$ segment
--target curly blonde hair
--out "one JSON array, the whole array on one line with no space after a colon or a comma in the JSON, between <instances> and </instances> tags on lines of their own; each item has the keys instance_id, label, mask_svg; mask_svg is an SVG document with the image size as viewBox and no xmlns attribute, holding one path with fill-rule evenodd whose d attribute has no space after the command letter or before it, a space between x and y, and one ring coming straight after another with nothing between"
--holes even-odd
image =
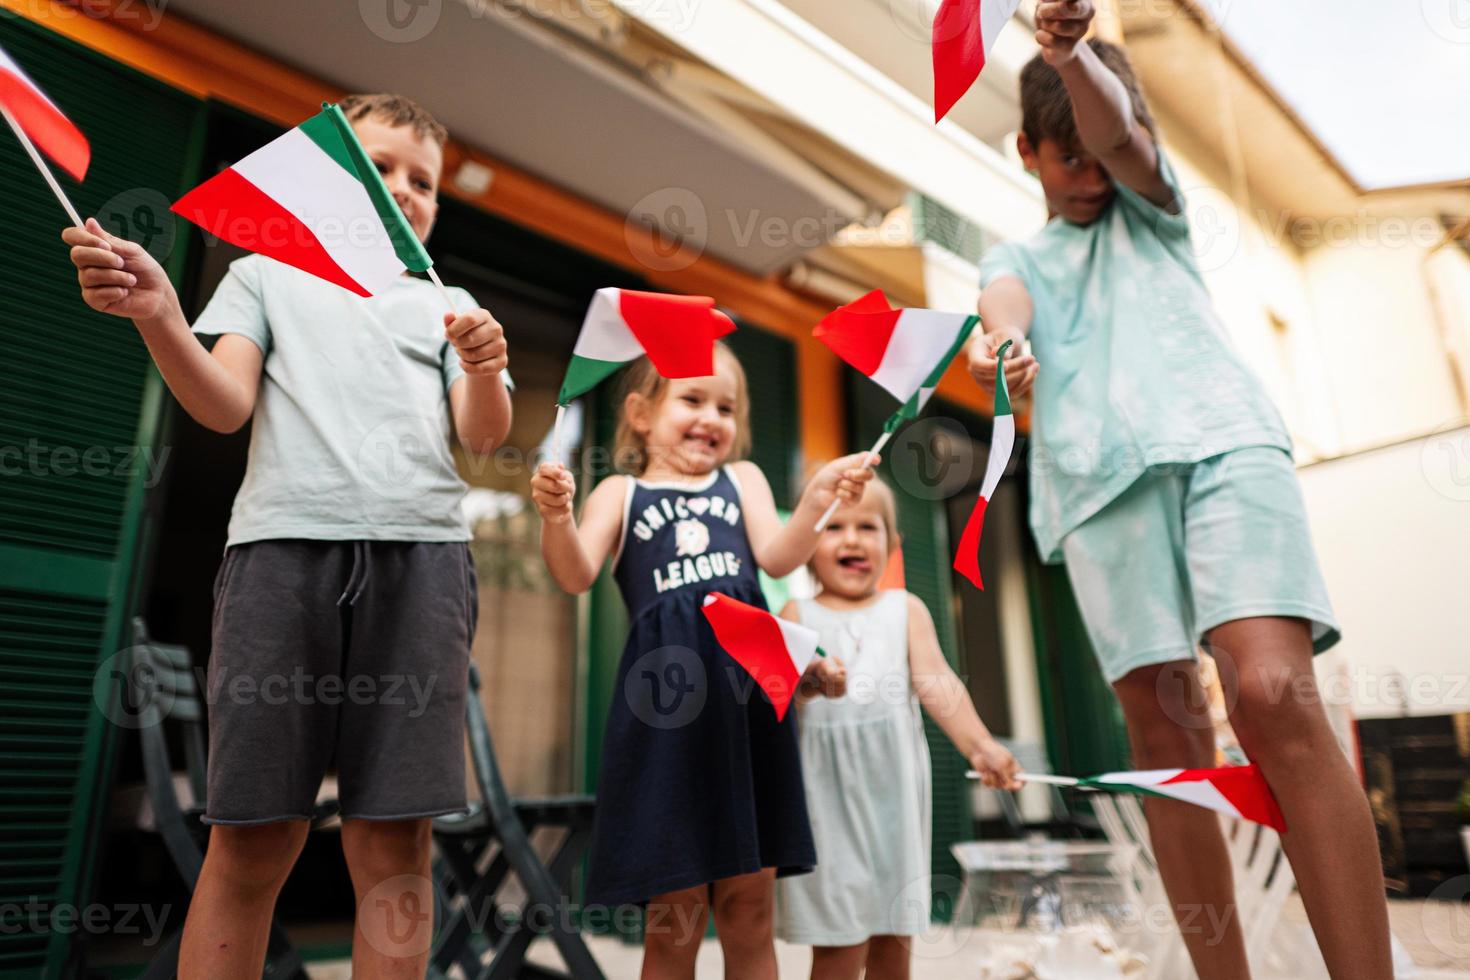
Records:
<instances>
[{"instance_id":1,"label":"curly blonde hair","mask_svg":"<svg viewBox=\"0 0 1470 980\"><path fill-rule=\"evenodd\" d=\"M617 393L618 419L614 440L614 462L618 469L638 476L645 472L650 462L646 440L633 426L625 408L629 397L635 394L646 400L655 409L668 392L669 380L659 374L645 355L637 359L626 368ZM717 364L722 363L731 370L736 382L736 400L734 412L736 430L729 461L746 458L751 447L748 386L745 372L737 356L723 341L716 341L714 354Z\"/></svg>"}]
</instances>

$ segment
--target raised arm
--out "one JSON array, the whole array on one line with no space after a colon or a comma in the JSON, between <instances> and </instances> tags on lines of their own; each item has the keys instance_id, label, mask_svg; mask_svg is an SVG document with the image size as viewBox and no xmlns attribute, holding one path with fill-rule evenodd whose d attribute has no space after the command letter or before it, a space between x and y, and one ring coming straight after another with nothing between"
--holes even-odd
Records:
<instances>
[{"instance_id":1,"label":"raised arm","mask_svg":"<svg viewBox=\"0 0 1470 980\"><path fill-rule=\"evenodd\" d=\"M186 412L203 426L219 432L232 432L242 427L252 414L258 391L264 356L259 347L243 336L225 333L210 352L191 331L173 287L160 265L141 246L107 233L95 219L88 219L86 229L68 228L62 235L77 271L84 301L94 310L132 319L170 390Z\"/></svg>"},{"instance_id":2,"label":"raised arm","mask_svg":"<svg viewBox=\"0 0 1470 980\"><path fill-rule=\"evenodd\" d=\"M1080 43L1096 13L1091 0L1045 0L1036 6L1037 39L1045 59L1057 70L1070 96L1079 139L1084 149L1097 158L1113 177L1158 207L1169 208L1174 204L1174 193L1160 175L1157 149L1152 136L1135 115L1127 88L1086 43Z\"/></svg>"},{"instance_id":3,"label":"raised arm","mask_svg":"<svg viewBox=\"0 0 1470 980\"><path fill-rule=\"evenodd\" d=\"M909 593L907 597L909 613L908 634L910 672L915 691L925 710L974 768L980 772L986 785L1000 789L1017 789L1021 786L1014 778L1018 768L1012 755L995 740L979 716L964 684L954 672L943 654L931 616L921 600Z\"/></svg>"},{"instance_id":4,"label":"raised arm","mask_svg":"<svg viewBox=\"0 0 1470 980\"><path fill-rule=\"evenodd\" d=\"M982 290L978 307L984 332L975 336L969 346L969 371L983 390L994 394L998 368L997 351L1006 340L1015 342L1006 359L1006 380L1009 393L1014 399L1024 395L1034 383L1040 367L1031 353L1022 354L1021 349L1029 332L1033 316L1033 304L1026 287L1018 277L1006 275L996 279Z\"/></svg>"},{"instance_id":5,"label":"raised arm","mask_svg":"<svg viewBox=\"0 0 1470 980\"><path fill-rule=\"evenodd\" d=\"M741 487L742 505L752 551L760 568L774 578L783 578L805 563L813 555L820 533L814 526L835 497L852 504L861 498L864 485L875 474L863 464L878 461L869 453L857 453L832 461L821 468L805 490L789 522L782 525L768 481L754 462L739 461L732 467Z\"/></svg>"},{"instance_id":6,"label":"raised arm","mask_svg":"<svg viewBox=\"0 0 1470 980\"><path fill-rule=\"evenodd\" d=\"M612 476L602 481L589 495L584 507L580 527L574 516L575 481L568 469L559 463L542 463L532 480L532 497L542 517L541 548L543 557L556 583L568 593L579 594L591 589L622 532L623 503L627 488L627 476Z\"/></svg>"}]
</instances>

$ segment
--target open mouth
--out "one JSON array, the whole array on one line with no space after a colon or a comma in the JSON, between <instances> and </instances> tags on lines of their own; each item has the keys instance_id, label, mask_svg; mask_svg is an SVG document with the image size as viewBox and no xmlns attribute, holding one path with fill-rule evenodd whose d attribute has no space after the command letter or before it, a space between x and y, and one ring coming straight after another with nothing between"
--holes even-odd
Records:
<instances>
[{"instance_id":1,"label":"open mouth","mask_svg":"<svg viewBox=\"0 0 1470 980\"><path fill-rule=\"evenodd\" d=\"M704 451L713 452L717 451L719 442L718 438L712 435L691 434L686 435L683 441L686 446L697 451Z\"/></svg>"},{"instance_id":2,"label":"open mouth","mask_svg":"<svg viewBox=\"0 0 1470 980\"><path fill-rule=\"evenodd\" d=\"M858 555L848 555L837 558L839 566L845 570L857 573L866 573L872 571L872 563L867 557Z\"/></svg>"}]
</instances>

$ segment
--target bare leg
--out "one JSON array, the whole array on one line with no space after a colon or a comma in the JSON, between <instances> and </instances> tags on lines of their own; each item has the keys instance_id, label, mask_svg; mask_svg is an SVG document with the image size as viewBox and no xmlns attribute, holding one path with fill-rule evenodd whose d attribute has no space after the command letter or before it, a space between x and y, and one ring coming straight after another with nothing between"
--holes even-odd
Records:
<instances>
[{"instance_id":1,"label":"bare leg","mask_svg":"<svg viewBox=\"0 0 1470 980\"><path fill-rule=\"evenodd\" d=\"M813 947L813 955L811 980L860 980L867 960L868 943L837 947L817 946Z\"/></svg>"},{"instance_id":2,"label":"bare leg","mask_svg":"<svg viewBox=\"0 0 1470 980\"><path fill-rule=\"evenodd\" d=\"M342 843L356 897L357 913L353 942L352 975L359 980L405 980L424 977L433 940L432 836L430 818L391 821L347 820L342 824Z\"/></svg>"},{"instance_id":3,"label":"bare leg","mask_svg":"<svg viewBox=\"0 0 1470 980\"><path fill-rule=\"evenodd\" d=\"M1235 902L1231 861L1217 816L1213 812L1181 802L1152 798L1143 802L1151 843L1163 882L1192 963L1201 980L1245 980L1250 974ZM1135 764L1139 769L1209 767L1215 763L1215 746L1196 665L1184 660L1135 669L1115 684L1128 729Z\"/></svg>"},{"instance_id":4,"label":"bare leg","mask_svg":"<svg viewBox=\"0 0 1470 980\"><path fill-rule=\"evenodd\" d=\"M707 886L701 886L655 897L648 905L645 921L644 956L641 973L642 980L693 980L700 944L705 932L709 909Z\"/></svg>"},{"instance_id":5,"label":"bare leg","mask_svg":"<svg viewBox=\"0 0 1470 980\"><path fill-rule=\"evenodd\" d=\"M181 980L257 980L262 974L275 902L306 839L308 828L306 821L286 821L247 827L213 825L204 863L189 909L181 942L178 973Z\"/></svg>"},{"instance_id":6,"label":"bare leg","mask_svg":"<svg viewBox=\"0 0 1470 980\"><path fill-rule=\"evenodd\" d=\"M716 881L713 886L714 893L713 908L716 928L724 955L726 980L777 980L777 963L774 944L774 869L766 869L759 872Z\"/></svg>"},{"instance_id":7,"label":"bare leg","mask_svg":"<svg viewBox=\"0 0 1470 980\"><path fill-rule=\"evenodd\" d=\"M1392 977L1391 949L1381 859L1368 802L1353 768L1337 742L1323 709L1312 665L1310 629L1303 619L1259 617L1229 622L1213 629L1210 639L1219 662L1232 724L1244 752L1262 770L1279 802L1290 831L1281 838L1310 921L1333 980L1387 980Z\"/></svg>"},{"instance_id":8,"label":"bare leg","mask_svg":"<svg viewBox=\"0 0 1470 980\"><path fill-rule=\"evenodd\" d=\"M910 943L907 937L887 935L871 937L869 945L866 980L909 980L911 956Z\"/></svg>"}]
</instances>

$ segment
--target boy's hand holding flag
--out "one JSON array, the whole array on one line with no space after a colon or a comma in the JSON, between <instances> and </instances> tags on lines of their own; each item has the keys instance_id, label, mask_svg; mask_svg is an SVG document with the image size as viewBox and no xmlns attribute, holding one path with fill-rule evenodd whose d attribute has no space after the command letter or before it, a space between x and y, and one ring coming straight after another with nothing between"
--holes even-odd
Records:
<instances>
[{"instance_id":1,"label":"boy's hand holding flag","mask_svg":"<svg viewBox=\"0 0 1470 980\"><path fill-rule=\"evenodd\" d=\"M1011 458L1015 440L1015 424L1007 386L1006 371L997 369L992 437L986 469L977 501L962 533L952 567L978 588L984 589L979 562L979 552L984 520L988 505ZM1006 338L995 353L998 365L1002 365L1013 341Z\"/></svg>"}]
</instances>

